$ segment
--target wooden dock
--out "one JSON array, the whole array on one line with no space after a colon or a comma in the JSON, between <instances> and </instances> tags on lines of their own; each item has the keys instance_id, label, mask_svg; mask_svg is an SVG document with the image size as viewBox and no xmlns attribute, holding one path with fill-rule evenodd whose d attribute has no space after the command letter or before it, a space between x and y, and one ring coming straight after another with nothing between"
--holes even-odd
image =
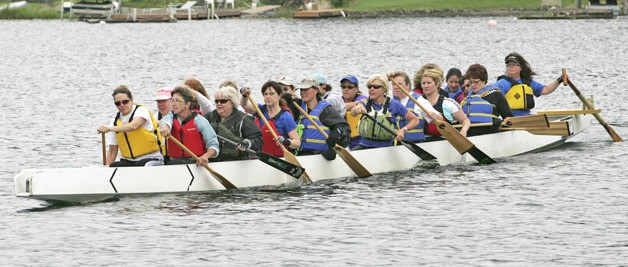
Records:
<instances>
[{"instance_id":1,"label":"wooden dock","mask_svg":"<svg viewBox=\"0 0 628 267\"><path fill-rule=\"evenodd\" d=\"M345 17L345 14L343 10L335 9L331 9L329 10L310 10L294 11L293 16L295 18L319 18L340 17Z\"/></svg>"},{"instance_id":2,"label":"wooden dock","mask_svg":"<svg viewBox=\"0 0 628 267\"><path fill-rule=\"evenodd\" d=\"M158 10L147 13L140 13L133 15L131 12L119 14L114 14L109 18L103 21L110 23L122 23L129 22L127 23L140 22L147 23L156 22L154 23L163 22L175 22L179 20L207 20L209 13L207 10L203 11L195 11L190 13L180 12L174 13L172 18L165 10ZM242 10L231 10L214 10L215 17L220 18L240 17L242 14Z\"/></svg>"}]
</instances>

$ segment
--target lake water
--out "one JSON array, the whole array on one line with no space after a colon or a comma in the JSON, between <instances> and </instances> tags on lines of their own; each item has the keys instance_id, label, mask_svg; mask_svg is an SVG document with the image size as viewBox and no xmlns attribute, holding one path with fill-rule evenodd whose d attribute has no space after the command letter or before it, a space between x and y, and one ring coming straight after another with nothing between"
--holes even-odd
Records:
<instances>
[{"instance_id":1,"label":"lake water","mask_svg":"<svg viewBox=\"0 0 628 267\"><path fill-rule=\"evenodd\" d=\"M473 62L487 66L491 82L504 71L503 59L511 50L521 52L538 74L537 79L545 83L557 78L565 67L574 83L585 95L595 95L595 105L603 109L602 115L622 138L628 138L627 105L622 95L627 87L628 52L628 20L529 21L497 17L497 28L487 28L488 18L403 18L381 19L183 21L172 24L91 24L63 21L0 21L0 45L3 59L0 65L0 106L5 113L0 133L1 158L0 184L0 266L163 265L366 265L370 266L393 265L624 266L628 257L628 213L627 144L613 142L597 121L587 131L550 151L507 158L489 166L424 166L412 171L384 174L365 179L350 179L321 183L285 192L246 190L189 195L167 195L123 198L119 201L71 206L53 206L39 201L14 197L12 177L24 168L75 167L101 164L100 138L95 127L109 121L117 112L110 96L114 88L123 83L130 87L136 101L157 108L151 99L158 87L175 84L196 76L210 91L223 81L231 79L258 89L267 79L287 75L297 80L316 72L324 73L338 90L338 80L346 74L356 74L362 85L371 74L403 69L412 74L426 63L435 62L446 70L454 66L464 70ZM561 87L553 94L536 99L538 109L576 108L580 102L568 87Z\"/></svg>"}]
</instances>

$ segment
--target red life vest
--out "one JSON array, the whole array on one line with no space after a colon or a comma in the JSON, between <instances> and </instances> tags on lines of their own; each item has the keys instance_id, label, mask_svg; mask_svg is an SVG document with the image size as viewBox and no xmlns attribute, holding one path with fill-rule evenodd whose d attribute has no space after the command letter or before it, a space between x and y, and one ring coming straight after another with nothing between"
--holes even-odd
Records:
<instances>
[{"instance_id":1,"label":"red life vest","mask_svg":"<svg viewBox=\"0 0 628 267\"><path fill-rule=\"evenodd\" d=\"M427 124L425 130L424 128L424 133L433 136L439 136L441 135L436 124L434 120L433 120L428 124ZM443 107L444 96L440 95L439 94L439 98L437 102L433 107L445 118L445 121L447 121L443 114ZM424 95L422 96L426 99L427 99ZM452 123L450 122L448 121L448 123Z\"/></svg>"},{"instance_id":2,"label":"red life vest","mask_svg":"<svg viewBox=\"0 0 628 267\"><path fill-rule=\"evenodd\" d=\"M172 125L171 135L182 143L197 156L203 155L206 151L204 142L201 134L198 130L194 122L194 118L199 114L192 112L193 113L181 122L175 118ZM168 138L168 155L173 158L189 158L192 156L184 152L182 149ZM183 124L183 127L180 125Z\"/></svg>"},{"instance_id":3,"label":"red life vest","mask_svg":"<svg viewBox=\"0 0 628 267\"><path fill-rule=\"evenodd\" d=\"M257 116L255 116L255 121L258 127L262 130L263 145L261 151L269 154L274 156L283 157L283 150L277 145L275 140L273 136L268 127L269 124L275 133L279 136L279 132L278 132L276 127L274 121L282 115L286 110L282 108L279 113L272 118L268 119L268 124L264 124L264 125L260 127L261 123L262 123L261 119Z\"/></svg>"}]
</instances>

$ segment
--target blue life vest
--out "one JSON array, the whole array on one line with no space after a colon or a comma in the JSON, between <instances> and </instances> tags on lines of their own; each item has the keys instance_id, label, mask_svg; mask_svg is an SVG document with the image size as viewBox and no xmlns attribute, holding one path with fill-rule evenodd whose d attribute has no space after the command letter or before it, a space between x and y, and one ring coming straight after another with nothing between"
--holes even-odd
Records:
<instances>
[{"instance_id":1,"label":"blue life vest","mask_svg":"<svg viewBox=\"0 0 628 267\"><path fill-rule=\"evenodd\" d=\"M493 122L493 118L497 118L497 116L493 114L494 109L494 105L484 99L483 97L489 94L494 93L502 93L498 88L492 87L487 86L476 93L470 91L468 96L463 100L461 104L463 111L467 116L471 123L478 123Z\"/></svg>"},{"instance_id":2,"label":"blue life vest","mask_svg":"<svg viewBox=\"0 0 628 267\"><path fill-rule=\"evenodd\" d=\"M409 130L405 135L405 140L414 141L420 141L425 140L424 130L425 124L425 120L420 113L418 114L414 113L415 103L409 99L405 107L410 112L418 116L419 121L418 125L414 128ZM395 125L395 129L401 129L406 126L408 122L405 118L398 116L397 118L397 122ZM417 100L422 95L412 92L412 96Z\"/></svg>"},{"instance_id":3,"label":"blue life vest","mask_svg":"<svg viewBox=\"0 0 628 267\"><path fill-rule=\"evenodd\" d=\"M303 133L301 137L301 145L300 150L305 151L321 151L329 149L326 143L326 139L314 125L302 114L298 117L298 124L302 124L304 127ZM308 113L312 118L324 131L328 136L330 131L328 127L322 124L319 117L324 108L330 105L330 103L326 101L320 101L315 108ZM302 102L302 108L307 111L307 106L305 102Z\"/></svg>"}]
</instances>

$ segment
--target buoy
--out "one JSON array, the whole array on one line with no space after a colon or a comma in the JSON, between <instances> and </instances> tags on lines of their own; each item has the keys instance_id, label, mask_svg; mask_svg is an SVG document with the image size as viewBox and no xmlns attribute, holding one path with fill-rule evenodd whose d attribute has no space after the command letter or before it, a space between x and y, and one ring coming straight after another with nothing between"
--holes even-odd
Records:
<instances>
[{"instance_id":1,"label":"buoy","mask_svg":"<svg viewBox=\"0 0 628 267\"><path fill-rule=\"evenodd\" d=\"M495 20L492 19L488 21L488 25L491 29L492 28L496 27L497 23Z\"/></svg>"}]
</instances>

